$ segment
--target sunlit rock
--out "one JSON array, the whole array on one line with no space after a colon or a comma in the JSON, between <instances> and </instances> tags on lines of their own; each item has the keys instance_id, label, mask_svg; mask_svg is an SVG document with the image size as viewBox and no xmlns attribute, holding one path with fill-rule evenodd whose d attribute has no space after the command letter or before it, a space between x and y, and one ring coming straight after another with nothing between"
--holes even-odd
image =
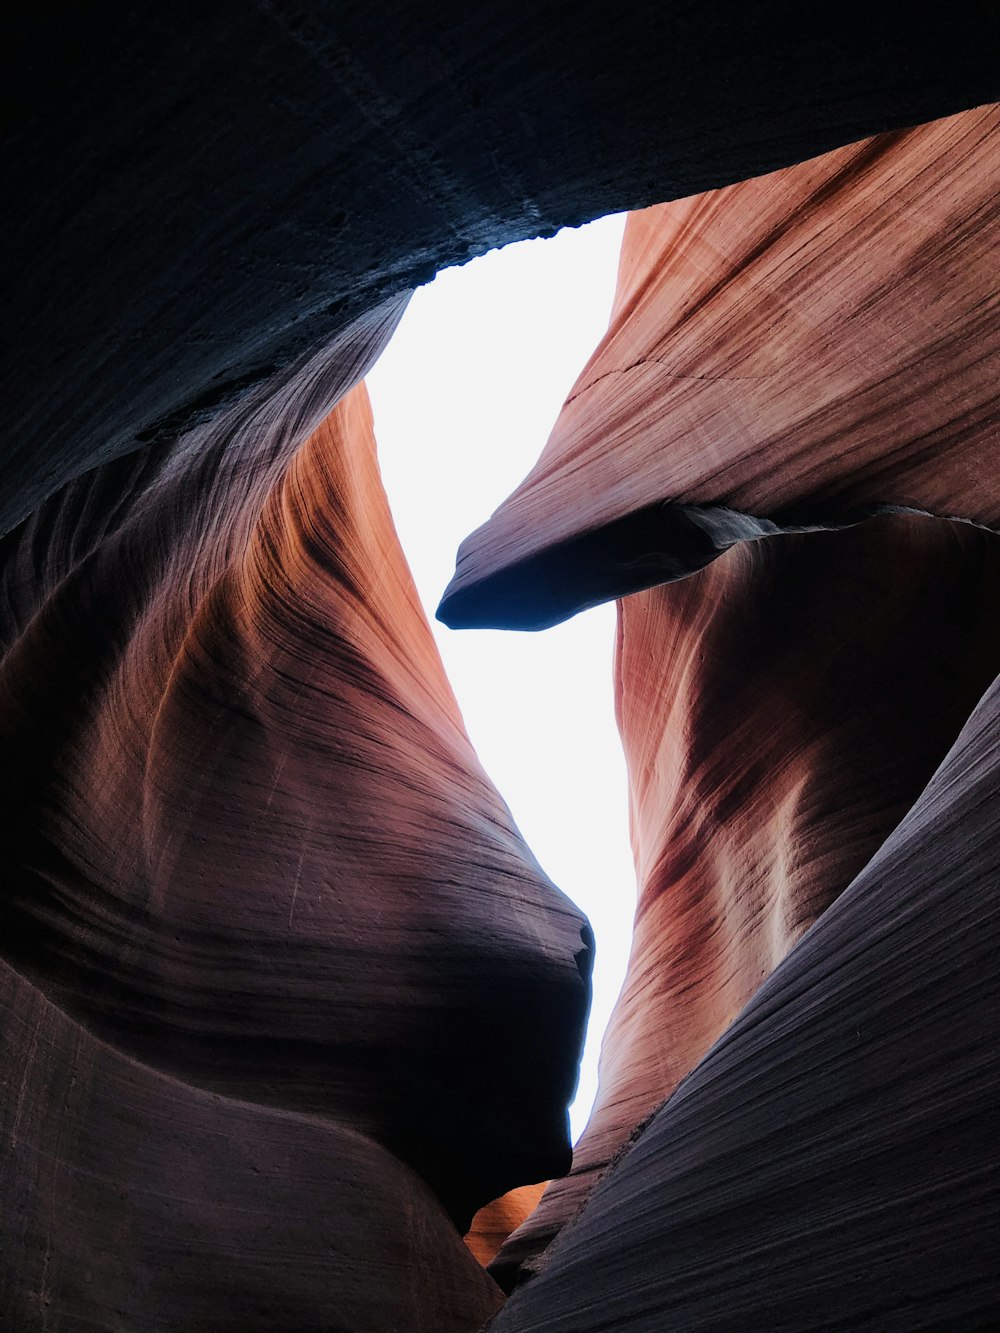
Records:
<instances>
[{"instance_id":1,"label":"sunlit rock","mask_svg":"<svg viewBox=\"0 0 1000 1333\"><path fill-rule=\"evenodd\" d=\"M458 1237L474 1209L513 1184L554 1174L567 1162L562 1105L571 1085L588 967L579 918L540 876L470 752L386 520L360 391L329 413L379 351L409 290L442 267L504 242L759 175L868 136L996 99L998 16L885 12L824 26L805 8L767 2L716 13L660 4L535 4L529 19L509 5L414 6L172 5L32 6L5 28L2 162L7 200L0 265L10 342L0 366L6 435L0 461L0 815L4 853L0 924L0 1321L24 1333L58 1329L461 1333L481 1323L500 1298ZM942 1005L979 954L948 955L936 921L926 938L901 937L897 973L925 991L912 1051L947 1083L961 1077L969 1013ZM847 1170L843 1216L888 1221L826 1251L841 1300L863 1256L918 1234ZM781 1028L803 1100L820 1109L808 1153L830 1129L828 1071L851 1078L851 1051L826 1042L818 1065ZM987 1234L960 1187L942 1195L961 1234L927 1281ZM964 1269L927 1318L966 1314L977 1292ZM858 1081L858 1114L875 1126L886 1085ZM977 260L956 226L954 288L963 293ZM727 1106L753 1088L742 1065L719 1080ZM603 1238L609 1263L632 1236L618 1212ZM881 1046L880 1070L906 1092L894 1046ZM904 1133L925 1120L934 1089L924 1084ZM706 1272L723 1272L733 1250L705 1250ZM825 991L848 1040L852 1010ZM966 196L958 184L944 220L958 221ZM891 992L904 1034L910 991ZM896 1298L910 1316L926 1284ZM985 1056L968 1088L990 1087Z\"/></svg>"},{"instance_id":2,"label":"sunlit rock","mask_svg":"<svg viewBox=\"0 0 1000 1333\"><path fill-rule=\"evenodd\" d=\"M546 1188L546 1181L538 1184L522 1186L506 1194L478 1211L465 1237L465 1243L483 1266L489 1265L511 1233L524 1223L537 1206Z\"/></svg>"}]
</instances>

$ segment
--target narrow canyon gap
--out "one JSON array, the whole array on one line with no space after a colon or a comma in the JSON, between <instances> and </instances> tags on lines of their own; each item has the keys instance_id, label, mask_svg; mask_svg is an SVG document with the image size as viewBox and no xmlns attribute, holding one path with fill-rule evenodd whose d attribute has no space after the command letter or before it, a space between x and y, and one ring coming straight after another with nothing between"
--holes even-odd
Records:
<instances>
[{"instance_id":1,"label":"narrow canyon gap","mask_svg":"<svg viewBox=\"0 0 1000 1333\"><path fill-rule=\"evenodd\" d=\"M113 2L6 19L1 150L9 204L0 256L10 348L0 365L6 421L0 492L0 828L5 869L0 904L0 1317L20 1331L472 1333L493 1315L499 1330L993 1327L997 1321L997 744L994 648L996 121L1000 12L980 6L819 16L777 0L719 11L660 3L511 6L177 4L162 12ZM602 1174L581 1208L572 1174L494 1266L508 1300L460 1238L479 1203L570 1167L565 1120L587 995L587 927L530 854L470 747L384 506L363 379L416 289L441 269L508 242L630 210L617 314L524 489L466 547L444 613L457 622L548 625L582 607L621 598L616 693L629 758L642 920L583 1167Z\"/></svg>"},{"instance_id":2,"label":"narrow canyon gap","mask_svg":"<svg viewBox=\"0 0 1000 1333\"><path fill-rule=\"evenodd\" d=\"M365 380L373 403L380 470L400 538L425 608L432 611L449 576L459 538L489 512L526 470L544 441L581 365L608 326L625 218L615 216L548 240L521 243L441 274L413 297L389 345ZM580 1082L571 1111L574 1138L583 1130L596 1092L599 1042L624 978L635 902L634 873L628 840L626 772L614 715L611 665L615 610L607 605L546 635L453 632L434 621L435 637L474 746L542 866L587 914L596 937L593 995ZM478 1220L469 1241L487 1259L537 1202L539 1188L523 1189Z\"/></svg>"}]
</instances>

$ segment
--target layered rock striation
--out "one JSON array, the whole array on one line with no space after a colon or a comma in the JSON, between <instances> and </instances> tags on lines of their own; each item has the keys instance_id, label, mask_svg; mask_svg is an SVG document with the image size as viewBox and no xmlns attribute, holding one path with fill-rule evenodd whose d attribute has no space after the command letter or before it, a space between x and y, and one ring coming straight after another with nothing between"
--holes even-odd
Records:
<instances>
[{"instance_id":1,"label":"layered rock striation","mask_svg":"<svg viewBox=\"0 0 1000 1333\"><path fill-rule=\"evenodd\" d=\"M988 531L911 516L886 516L843 532L774 537L738 545L697 575L620 601L615 672L616 703L629 772L631 823L639 893L628 973L603 1041L598 1098L567 1178L552 1183L539 1207L506 1245L490 1269L506 1289L524 1282L547 1263L546 1247L577 1213L608 1164L723 1034L781 960L870 860L919 795L971 711L1000 669L1000 633L993 610L1000 592L1000 541Z\"/></svg>"},{"instance_id":2,"label":"layered rock striation","mask_svg":"<svg viewBox=\"0 0 1000 1333\"><path fill-rule=\"evenodd\" d=\"M953 6L947 25L936 12L865 13L863 22L817 23L789 0L770 0L722 15L638 0L610 18L605 4L538 0L529 30L502 0L382 7L351 0L317 11L289 0L256 5L178 0L162 13L111 0L98 11L38 5L7 24L0 146L9 200L0 265L11 345L0 369L7 441L0 472L0 534L17 524L65 482L105 461L171 442L276 378L376 306L489 248L612 212L660 203L767 172L886 129L911 125L1000 98L995 58L1000 17L980 6Z\"/></svg>"},{"instance_id":3,"label":"layered rock striation","mask_svg":"<svg viewBox=\"0 0 1000 1333\"><path fill-rule=\"evenodd\" d=\"M1000 233L1000 109L992 105L899 133L878 136L778 172L632 215L626 226L616 298L608 331L575 385L538 463L516 492L463 545L439 614L447 623L542 628L583 607L693 573L736 542L774 533L844 526L879 511L902 509L998 527L1000 500L992 464L999 419L996 268Z\"/></svg>"},{"instance_id":4,"label":"layered rock striation","mask_svg":"<svg viewBox=\"0 0 1000 1333\"><path fill-rule=\"evenodd\" d=\"M9 635L2 664L3 825L7 864L2 930L5 986L5 1235L4 1308L19 1329L58 1321L184 1329L311 1327L337 1308L344 1328L477 1328L499 1295L459 1239L477 1208L513 1185L563 1171L569 1162L566 1116L587 1000L589 927L540 872L473 754L396 539L378 473L367 396L357 387L315 426L313 413L363 366L344 345L277 395L245 408L146 469L115 464L72 483L6 541L3 594ZM399 314L394 304L361 342L365 359Z\"/></svg>"},{"instance_id":5,"label":"layered rock striation","mask_svg":"<svg viewBox=\"0 0 1000 1333\"><path fill-rule=\"evenodd\" d=\"M0 368L8 440L0 464L0 988L0 1320L25 1333L70 1329L463 1333L490 1317L501 1296L459 1239L475 1209L504 1190L566 1169L565 1111L586 1001L589 942L583 920L537 869L471 752L391 531L359 379L388 336L409 291L439 268L509 240L790 169L802 207L774 213L773 183L744 186L738 219L716 195L666 246L715 272L723 321L671 332L674 377L716 349L728 375L733 327L754 330L775 400L751 404L771 433L747 451L731 424L749 409L724 386L688 384L690 495L653 465L637 401L660 418L664 384L644 376L613 451L624 477L602 469L612 400L599 391L588 407L588 505L553 478L600 549L564 541L563 517L542 503L530 516L546 553L543 589L518 526L450 600L452 618L536 624L699 567L738 537L845 522L887 503L992 522L990 478L971 477L990 418L975 357L995 348L969 294L983 273L993 112L967 110L997 98L998 14L876 14L829 24L778 0L717 14L643 2L620 11L541 0L528 27L509 5L410 7L176 4L160 13L115 1L97 8L37 9L6 28L2 158L9 200L0 265L12 345ZM817 1327L816 1315L855 1327L978 1319L989 1302L989 1144L981 1132L997 1069L980 1031L995 979L989 909L992 695L913 814L792 952L555 1249L551 1269L510 1306L508 1327L717 1325L721 1314ZM751 795L731 793L765 927L749 953L772 966L828 892L766 864ZM941 687L946 706L875 804L887 823L985 670L969 625L955 629L961 684ZM738 236L753 214L760 252L750 267L786 299L787 260L813 322L787 324L787 306L726 305L747 264ZM829 368L855 338L873 372L823 384L829 429L790 413L814 363ZM749 977L709 974L689 1055L739 1003ZM780 247L819 216L852 245L853 265ZM652 884L671 793L654 780L636 829ZM523 574L517 617L473 603L506 560ZM649 597L650 638L712 633ZM881 454L850 433L852 395L869 425L906 424ZM800 826L789 803L763 817L781 846L795 849ZM912 606L930 548L905 538L918 568L890 592ZM620 1022L623 1069L650 1038L639 1015ZM974 587L971 537L943 565ZM631 353L649 341L639 306L622 331ZM859 741L833 729L830 775ZM911 318L930 289L938 340ZM642 259L647 216L629 229L652 286L659 261ZM854 322L817 300L834 280ZM841 164L832 177L803 160L832 149ZM773 1291L762 1306L758 1273L777 1254ZM697 271L651 306L699 292ZM790 425L803 428L796 459L781 453ZM662 979L650 991L658 1014L674 1003ZM665 498L684 512L662 542ZM710 579L744 578L736 553ZM790 575L763 563L762 591ZM712 483L722 443L730 481ZM650 742L664 723L650 699Z\"/></svg>"},{"instance_id":6,"label":"layered rock striation","mask_svg":"<svg viewBox=\"0 0 1000 1333\"><path fill-rule=\"evenodd\" d=\"M595 1189L587 1207L555 1243L545 1270L512 1297L490 1328L492 1333L608 1329L644 1333L664 1329L986 1329L995 1325L998 1306L996 1106L1000 1087L995 1041L1000 1005L996 890L1000 693L994 684L973 714L920 798L862 871L791 951L718 1042Z\"/></svg>"},{"instance_id":7,"label":"layered rock striation","mask_svg":"<svg viewBox=\"0 0 1000 1333\"><path fill-rule=\"evenodd\" d=\"M790 1291L772 1300L752 1271L755 1241L731 1263L735 1275L674 1276L659 1260L685 1217L695 1229L732 1228L721 1198L754 1193L736 1182L754 1167L717 1163L719 1195L689 1198L676 1214L649 1201L672 1188L672 1160L660 1159L639 1193L614 1188L648 1134L671 1120L677 1087L713 1079L713 1061L776 977L824 967L809 940L856 877L864 881L1000 667L1000 639L993 626L1000 563L990 466L999 414L994 266L1000 232L996 193L1000 120L993 106L896 135L882 136L775 174L629 218L610 329L573 390L536 468L489 522L464 544L440 613L448 623L540 627L610 595L622 594L614 685L629 774L639 900L629 973L603 1043L599 1098L567 1179L556 1181L490 1267L506 1290L525 1287L498 1327L632 1328L813 1325ZM953 1281L965 1284L956 1319L987 1320L1000 1286L983 1244L948 1258L940 1279L921 1276L901 1230L914 1177L879 1159L867 1198L860 1165L840 1204L814 1180L802 1145L772 1155L798 1200L799 1233L750 1226L786 1249L787 1272L811 1264L830 1209L844 1208L881 1253L850 1293L826 1300L832 1277L816 1277L831 1327L931 1324ZM927 1091L921 1135L940 1132L948 1153L925 1167L926 1189L972 1218L992 1167L980 1091L965 1083L948 1102ZM828 1097L832 1126L841 1082L856 1079L851 1064L830 1070L831 1087L810 1087L816 1070L771 1093L732 1088L732 1138L770 1096L777 1125L783 1098ZM870 1122L855 1144L863 1156L891 1137L892 1084L900 1064L865 1070ZM900 1033L898 1062L922 1042L903 965L884 978L913 1031ZM835 1012L840 983L824 970L815 1001ZM972 1191L950 1158L983 1165ZM987 1020L973 1040L972 1065L985 1057ZM997 977L979 973L983 997L994 1003ZM797 1068L794 1048L773 1056L785 1071ZM908 886L883 887L887 913ZM934 841L933 827L918 822L920 845ZM691 1151L711 1151L711 1126ZM976 874L983 904L985 861Z\"/></svg>"}]
</instances>

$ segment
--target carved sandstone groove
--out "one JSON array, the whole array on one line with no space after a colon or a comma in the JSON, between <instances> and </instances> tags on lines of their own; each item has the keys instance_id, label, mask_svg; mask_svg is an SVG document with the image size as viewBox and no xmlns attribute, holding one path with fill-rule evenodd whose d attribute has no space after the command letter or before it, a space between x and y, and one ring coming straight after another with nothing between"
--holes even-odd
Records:
<instances>
[{"instance_id":1,"label":"carved sandstone groove","mask_svg":"<svg viewBox=\"0 0 1000 1333\"><path fill-rule=\"evenodd\" d=\"M995 1040L1000 1013L1000 941L998 937L1000 688L994 684L980 703L921 797L856 879L805 935L597 1189L578 1219L556 1242L544 1271L512 1297L490 1328L497 1333L572 1333L598 1329L626 1333L720 1329L896 1330L993 1327L998 1307L996 1111L1000 1082Z\"/></svg>"},{"instance_id":2,"label":"carved sandstone groove","mask_svg":"<svg viewBox=\"0 0 1000 1333\"><path fill-rule=\"evenodd\" d=\"M1000 538L972 527L909 516L886 516L844 532L774 537L737 546L697 575L620 601L615 696L630 780L631 821L639 894L628 975L604 1038L596 1107L576 1148L571 1176L551 1184L539 1207L503 1249L490 1270L507 1289L546 1265L545 1248L578 1211L595 1182L632 1133L697 1064L806 930L864 867L916 799L1000 665L1000 629L994 611L1000 591Z\"/></svg>"},{"instance_id":3,"label":"carved sandstone groove","mask_svg":"<svg viewBox=\"0 0 1000 1333\"><path fill-rule=\"evenodd\" d=\"M626 227L616 300L608 332L579 378L533 471L484 526L464 541L439 614L449 625L550 625L581 608L692 573L736 542L786 530L844 526L888 506L1000 527L1000 485L993 465L1000 414L996 257L1000 244L1000 108L992 106L851 145L770 175L631 215Z\"/></svg>"},{"instance_id":4,"label":"carved sandstone groove","mask_svg":"<svg viewBox=\"0 0 1000 1333\"><path fill-rule=\"evenodd\" d=\"M396 298L442 266L506 241L761 174L873 133L952 113L998 96L994 11L878 13L826 25L784 0L714 11L641 0L609 17L607 5L538 0L529 27L510 4L411 6L177 3L161 7L32 6L5 28L2 147L7 209L0 266L11 346L0 364L6 438L0 455L2 836L4 849L0 1316L28 1333L93 1325L121 1330L351 1329L465 1327L496 1302L417 1175L375 1139L382 1135L464 1213L515 1178L559 1169L547 1146L529 1166L520 1154L552 1139L564 1074L545 1042L573 1046L582 998L573 966L580 922L538 877L468 756L412 625L383 636L385 607L368 600L394 582L378 521L340 548L322 518L326 502L368 503L367 473L329 467L331 442L366 435L359 402L311 441L308 466L289 461L376 352ZM387 785L395 798L385 840L369 801ZM744 1088L740 1067L723 1077L730 1101ZM413 933L414 910L430 901L431 922ZM488 977L494 998L468 1007ZM428 737L433 757L408 767Z\"/></svg>"},{"instance_id":5,"label":"carved sandstone groove","mask_svg":"<svg viewBox=\"0 0 1000 1333\"><path fill-rule=\"evenodd\" d=\"M357 341L295 376L281 395L260 398L172 449L119 463L74 482L7 540L4 589L11 633L2 662L3 829L8 869L2 909L6 1009L16 1016L3 1065L5 1113L13 1118L2 1183L19 1271L4 1270L4 1308L21 1328L41 1327L50 1307L65 1320L115 1320L187 1331L199 1319L230 1330L314 1327L332 1309L345 1330L476 1328L500 1296L458 1238L476 1208L511 1186L563 1170L569 1161L565 1106L572 1089L590 965L583 918L542 876L472 752L392 527L379 477L366 392L355 387L319 425L310 416L356 375L398 315L398 303ZM53 1152L59 1175L38 1187Z\"/></svg>"}]
</instances>

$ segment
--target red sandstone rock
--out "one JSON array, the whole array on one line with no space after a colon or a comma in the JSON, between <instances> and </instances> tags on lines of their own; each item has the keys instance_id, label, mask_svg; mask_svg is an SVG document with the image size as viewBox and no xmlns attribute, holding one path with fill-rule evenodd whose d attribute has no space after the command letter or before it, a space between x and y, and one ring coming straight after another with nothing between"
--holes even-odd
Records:
<instances>
[{"instance_id":1,"label":"red sandstone rock","mask_svg":"<svg viewBox=\"0 0 1000 1333\"><path fill-rule=\"evenodd\" d=\"M538 1204L546 1188L546 1181L538 1184L523 1186L510 1192L479 1210L473 1219L471 1226L464 1238L467 1246L483 1266L489 1265L511 1233L524 1223Z\"/></svg>"},{"instance_id":2,"label":"red sandstone rock","mask_svg":"<svg viewBox=\"0 0 1000 1333\"><path fill-rule=\"evenodd\" d=\"M885 516L844 532L775 537L737 546L700 573L620 602L615 695L630 779L632 835L639 889L632 953L623 990L604 1037L596 1108L575 1149L572 1175L551 1185L540 1207L505 1248L491 1270L507 1288L545 1263L543 1249L578 1210L594 1182L637 1127L697 1064L804 932L862 869L916 799L977 701L1000 669L1000 627L992 610L1000 590L1000 539L971 527L910 516Z\"/></svg>"},{"instance_id":3,"label":"red sandstone rock","mask_svg":"<svg viewBox=\"0 0 1000 1333\"><path fill-rule=\"evenodd\" d=\"M7 541L3 590L8 635L0 675L6 887L2 907L9 1041L2 1102L18 1126L3 1165L5 1215L21 1219L3 1251L18 1256L11 1300L17 1328L41 1327L49 1303L70 1319L90 1319L186 1330L211 1315L212 1329L311 1328L320 1305L360 1312L338 1328L475 1329L499 1297L459 1238L476 1209L508 1188L568 1166L567 1116L588 989L584 918L543 877L472 751L396 538L380 483L365 389L354 388L320 425L314 417L360 371L399 315L398 302L330 354L167 453L113 465L74 482ZM37 1184L53 1151L60 1163L49 1187ZM138 1250L122 1259L116 1237L128 1232Z\"/></svg>"},{"instance_id":4,"label":"red sandstone rock","mask_svg":"<svg viewBox=\"0 0 1000 1333\"><path fill-rule=\"evenodd\" d=\"M540 1256L634 1129L698 1062L804 930L860 871L917 795L1000 663L1000 641L977 606L991 604L1000 568L989 537L896 517L845 533L766 539L769 534L842 527L881 510L907 509L998 525L1000 504L990 464L998 421L995 260L1000 244L997 178L1000 109L989 107L899 134L882 136L763 178L633 216L628 223L610 330L572 392L538 464L522 486L463 547L440 613L447 623L542 626L595 601L691 574L729 549L719 567L622 602L618 697L630 767L640 900L630 974L604 1044L601 1093L567 1181L558 1181L491 1267L506 1287L537 1270Z\"/></svg>"},{"instance_id":5,"label":"red sandstone rock","mask_svg":"<svg viewBox=\"0 0 1000 1333\"><path fill-rule=\"evenodd\" d=\"M367 920L334 952L311 928L340 924L316 867L333 822L353 837L368 736L347 726L331 745L330 714L409 678L399 724L425 685L428 731L445 724L444 693L417 668L419 634L379 642L374 666L334 701L321 687L330 579L314 579L324 529L291 501L318 495L307 468L278 485L293 452L361 369L306 360L338 334L374 333L359 317L468 253L573 221L755 175L883 128L914 123L997 96L996 16L886 14L827 27L787 2L735 7L723 17L652 2L629 5L609 24L606 5L537 4L527 42L519 14L504 4L385 10L347 0L330 13L282 2L253 7L182 2L161 12L147 6L37 7L11 24L4 86L3 173L9 199L0 261L11 347L0 365L7 437L0 461L4 662L0 682L4 846L0 1317L24 1332L85 1324L124 1331L270 1328L460 1327L495 1301L414 1173L324 1109L355 1091L367 1118L396 1128L428 1066L404 1040L373 1070L359 1043L355 1073L330 1086L352 1026L325 1027L335 1005L351 1009L350 971L366 967L352 1012L375 1024L372 993L409 968L417 1027L432 1009L455 1077L481 1048L454 1024L489 959L459 939L445 961L433 927L414 937L412 912ZM360 668L380 634L366 579L382 559L352 533L362 565L336 564L345 660ZM504 845L480 875L524 864L480 791L406 836L469 834L467 848ZM529 1001L513 1004L490 1077L507 1088L509 1047L536 1034L539 982L559 959L524 958L519 937L508 958ZM394 840L388 862L360 847L343 903L389 876L399 890L426 879ZM462 1135L449 1141L425 1120L410 1132L443 1180L483 1124L482 1104L469 1095ZM487 1134L518 1125L523 1093L500 1094ZM857 1246L832 1247L838 1294L850 1289ZM961 1065L926 1026L917 1033L945 1076ZM282 624L273 590L300 579L304 598ZM501 955L508 903L501 891L485 914ZM805 1092L852 1056L823 1046L830 1061L804 1073ZM479 1150L471 1194L503 1187ZM420 769L403 795L401 822L429 793ZM847 1174L848 1205L865 1218L865 1180ZM959 1224L982 1220L969 1197L950 1193ZM969 1272L936 1312L964 1311ZM738 1069L723 1089L726 1110L751 1080ZM334 488L365 502L372 492L343 474ZM194 1086L195 1077L250 1093L251 1100ZM891 1240L918 1234L897 1211ZM907 952L902 973L932 975ZM457 790L470 795L459 745ZM288 1032L308 1033L292 1060ZM380 759L412 757L404 743ZM369 926L378 951L358 947Z\"/></svg>"},{"instance_id":6,"label":"red sandstone rock","mask_svg":"<svg viewBox=\"0 0 1000 1333\"><path fill-rule=\"evenodd\" d=\"M605 0L579 0L569 18L565 0L535 0L527 41L522 16L505 0L407 6L340 0L334 9L271 0L265 6L173 0L168 10L108 0L97 7L21 5L4 30L5 71L0 143L6 199L0 273L10 343L0 364L5 439L0 455L0 535L12 529L71 478L150 444L168 449L181 431L219 416L253 388L267 385L374 306L491 247L616 211L688 195L777 168L884 129L914 124L1000 97L1000 14L981 4L954 7L946 24L936 11L866 9L863 22L816 23L811 12L786 0L695 13L657 0L632 0L610 21Z\"/></svg>"},{"instance_id":7,"label":"red sandstone rock","mask_svg":"<svg viewBox=\"0 0 1000 1333\"><path fill-rule=\"evenodd\" d=\"M693 572L736 541L790 528L840 526L884 507L899 507L1000 527L1000 487L994 456L1000 419L997 266L1000 249L1000 108L992 106L856 144L772 174L632 215L627 225L610 329L572 391L539 462L522 485L463 546L440 613L448 624L542 627L589 605Z\"/></svg>"},{"instance_id":8,"label":"red sandstone rock","mask_svg":"<svg viewBox=\"0 0 1000 1333\"><path fill-rule=\"evenodd\" d=\"M1000 1010L1000 934L995 892L1000 869L1000 808L996 798L1000 757L1000 689L992 686L924 793L849 888L820 917L595 1191L572 1228L560 1235L541 1274L513 1296L491 1326L491 1333L628 1333L722 1329L984 1329L995 1327L999 1301L996 1118L1000 1081L995 1041Z\"/></svg>"}]
</instances>

